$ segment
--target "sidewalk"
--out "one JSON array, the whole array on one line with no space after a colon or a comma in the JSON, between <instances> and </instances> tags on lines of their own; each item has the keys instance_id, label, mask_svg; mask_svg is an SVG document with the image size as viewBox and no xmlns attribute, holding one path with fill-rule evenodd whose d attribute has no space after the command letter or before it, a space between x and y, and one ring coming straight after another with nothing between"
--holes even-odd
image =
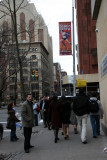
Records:
<instances>
[{"instance_id":1,"label":"sidewalk","mask_svg":"<svg viewBox=\"0 0 107 160\"><path fill-rule=\"evenodd\" d=\"M0 143L0 154L6 158L3 159L8 160L6 159L11 160L36 160L34 159L43 160L48 160L46 159L53 160L100 160L107 160L107 154L103 152L103 150L107 145L107 137L103 135L105 134L102 132L101 131L101 136L95 139L92 136L92 132L89 120L88 119L87 134L87 139L88 143L86 144L82 144L80 138L80 134L77 134L77 135L73 133L73 126L70 125L70 136L69 140L65 140L63 136L62 134L61 136L61 131L60 129L59 135L60 141L59 139L58 143L54 143L54 137L52 129L50 132L47 128L44 128L42 123L40 123L38 127L34 127L33 130L31 142L31 144L35 146L35 147L30 150L30 153L25 153L23 147L24 143L23 130L17 130L17 135L19 138L20 139L16 142L10 142L9 140L9 136L5 137L4 138Z\"/></svg>"}]
</instances>

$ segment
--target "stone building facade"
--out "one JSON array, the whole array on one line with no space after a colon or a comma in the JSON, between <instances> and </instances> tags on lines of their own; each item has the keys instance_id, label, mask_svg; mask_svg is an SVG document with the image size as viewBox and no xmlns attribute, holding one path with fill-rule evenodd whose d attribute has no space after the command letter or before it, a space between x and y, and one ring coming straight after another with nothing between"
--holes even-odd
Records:
<instances>
[{"instance_id":1,"label":"stone building facade","mask_svg":"<svg viewBox=\"0 0 107 160\"><path fill-rule=\"evenodd\" d=\"M28 91L32 92L34 98L35 97L40 97L44 95L49 95L51 90L53 89L53 58L52 37L48 34L48 29L41 15L37 12L34 4L30 3L26 0L24 0L24 1L21 6L17 12L17 29L19 33L18 38L19 45L20 51L21 54L25 55L25 58L23 62L23 75L24 83L27 93ZM21 92L20 75L19 70L15 70L17 69L17 65L12 64L12 62L9 62L7 66L8 71L7 72L7 89L6 91L7 95L7 99L14 99L15 97L16 92L17 94L17 99L21 98L20 90ZM0 26L4 28L11 28L13 27L10 14L8 14L2 18L0 22ZM8 45L9 51L7 50L5 51L11 53L11 55L13 51L15 54L15 47L14 34L11 34L11 38L9 37L8 41ZM36 77L32 77L32 71L36 71L38 72L38 76ZM22 0L18 0L17 2L16 0L16 7L21 4ZM7 9L1 5L0 6L7 14L9 10L5 10ZM10 0L10 5L13 9L13 2L14 1ZM0 12L0 17L2 17L4 13ZM10 74L14 72L16 74ZM14 48L13 50L12 52L12 48Z\"/></svg>"}]
</instances>

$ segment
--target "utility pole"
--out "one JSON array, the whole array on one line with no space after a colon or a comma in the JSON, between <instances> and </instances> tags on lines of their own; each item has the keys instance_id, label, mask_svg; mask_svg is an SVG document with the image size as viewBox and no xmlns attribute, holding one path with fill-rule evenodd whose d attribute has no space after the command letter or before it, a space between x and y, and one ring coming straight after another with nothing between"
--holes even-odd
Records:
<instances>
[{"instance_id":1,"label":"utility pole","mask_svg":"<svg viewBox=\"0 0 107 160\"><path fill-rule=\"evenodd\" d=\"M73 34L72 38L73 36L72 42L73 40L73 95L76 96L75 82L76 81L75 70L75 37L74 24L74 8L75 4L74 0L72 0L72 36Z\"/></svg>"},{"instance_id":2,"label":"utility pole","mask_svg":"<svg viewBox=\"0 0 107 160\"><path fill-rule=\"evenodd\" d=\"M62 96L62 80L61 71L61 67L59 67L60 80L60 88L61 98Z\"/></svg>"}]
</instances>

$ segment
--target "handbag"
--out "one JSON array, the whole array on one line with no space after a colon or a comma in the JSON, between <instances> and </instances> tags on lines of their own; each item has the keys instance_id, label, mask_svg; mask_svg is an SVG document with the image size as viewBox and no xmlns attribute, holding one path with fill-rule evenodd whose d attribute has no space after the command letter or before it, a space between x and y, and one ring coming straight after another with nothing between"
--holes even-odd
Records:
<instances>
[{"instance_id":1,"label":"handbag","mask_svg":"<svg viewBox=\"0 0 107 160\"><path fill-rule=\"evenodd\" d=\"M14 122L9 118L7 118L7 122L6 127L8 129L12 129L14 126Z\"/></svg>"},{"instance_id":2,"label":"handbag","mask_svg":"<svg viewBox=\"0 0 107 160\"><path fill-rule=\"evenodd\" d=\"M40 111L40 108L38 104L36 110L39 114Z\"/></svg>"}]
</instances>

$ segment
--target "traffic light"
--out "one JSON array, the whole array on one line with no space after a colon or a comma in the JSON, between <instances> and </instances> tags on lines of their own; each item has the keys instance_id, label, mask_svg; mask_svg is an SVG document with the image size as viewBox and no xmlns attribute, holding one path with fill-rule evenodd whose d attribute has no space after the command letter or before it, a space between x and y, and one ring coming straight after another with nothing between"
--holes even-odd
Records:
<instances>
[{"instance_id":1,"label":"traffic light","mask_svg":"<svg viewBox=\"0 0 107 160\"><path fill-rule=\"evenodd\" d=\"M35 77L38 77L38 71L35 71Z\"/></svg>"},{"instance_id":2,"label":"traffic light","mask_svg":"<svg viewBox=\"0 0 107 160\"><path fill-rule=\"evenodd\" d=\"M36 76L35 75L35 71L32 71L32 77Z\"/></svg>"}]
</instances>

